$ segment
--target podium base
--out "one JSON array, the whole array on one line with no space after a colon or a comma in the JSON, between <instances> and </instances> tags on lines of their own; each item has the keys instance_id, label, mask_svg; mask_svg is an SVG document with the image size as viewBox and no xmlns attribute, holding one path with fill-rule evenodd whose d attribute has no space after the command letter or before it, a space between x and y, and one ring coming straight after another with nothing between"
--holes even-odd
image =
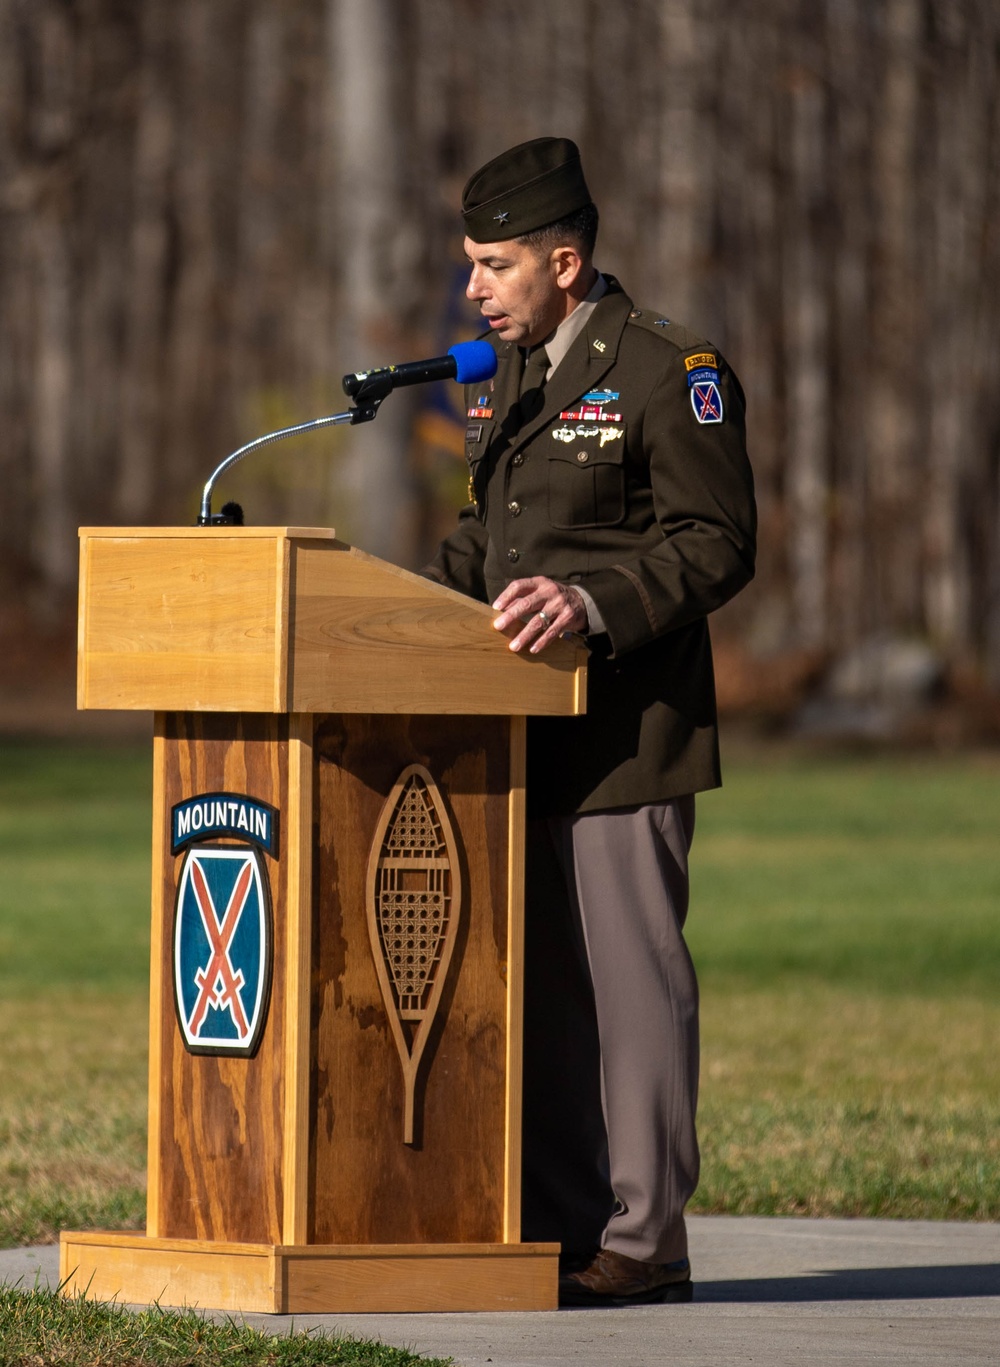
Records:
<instances>
[{"instance_id":1,"label":"podium base","mask_svg":"<svg viewBox=\"0 0 1000 1367\"><path fill-rule=\"evenodd\" d=\"M286 1246L153 1238L138 1233L99 1232L63 1232L60 1241L60 1276L63 1294L119 1303L281 1314L556 1310L559 1244L321 1245Z\"/></svg>"}]
</instances>

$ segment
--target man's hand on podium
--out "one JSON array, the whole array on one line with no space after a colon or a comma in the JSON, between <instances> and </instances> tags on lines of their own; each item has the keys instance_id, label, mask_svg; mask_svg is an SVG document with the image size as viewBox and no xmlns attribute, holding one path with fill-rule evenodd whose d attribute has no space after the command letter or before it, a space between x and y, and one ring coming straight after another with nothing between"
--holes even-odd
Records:
<instances>
[{"instance_id":1,"label":"man's hand on podium","mask_svg":"<svg viewBox=\"0 0 1000 1367\"><path fill-rule=\"evenodd\" d=\"M511 581L492 605L500 613L492 625L501 632L517 621L525 622L523 629L509 641L509 648L516 653L527 647L530 653L537 654L566 633L585 633L588 626L588 613L583 597L574 586L560 584L542 575Z\"/></svg>"}]
</instances>

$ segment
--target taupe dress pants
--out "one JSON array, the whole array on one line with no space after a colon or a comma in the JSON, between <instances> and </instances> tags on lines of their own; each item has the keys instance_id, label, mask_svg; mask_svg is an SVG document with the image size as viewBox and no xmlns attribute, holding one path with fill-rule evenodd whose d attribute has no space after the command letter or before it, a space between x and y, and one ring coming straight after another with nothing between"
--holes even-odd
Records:
<instances>
[{"instance_id":1,"label":"taupe dress pants","mask_svg":"<svg viewBox=\"0 0 1000 1367\"><path fill-rule=\"evenodd\" d=\"M523 1136L522 1239L560 1241L565 1252L580 1253L603 1246L644 1261L669 1262L688 1254L683 1209L697 1185L699 1162L695 1125L698 1079L698 989L693 965L683 936L688 900L688 853L694 829L694 797L690 796L662 804L529 822L527 846L524 1117Z\"/></svg>"}]
</instances>

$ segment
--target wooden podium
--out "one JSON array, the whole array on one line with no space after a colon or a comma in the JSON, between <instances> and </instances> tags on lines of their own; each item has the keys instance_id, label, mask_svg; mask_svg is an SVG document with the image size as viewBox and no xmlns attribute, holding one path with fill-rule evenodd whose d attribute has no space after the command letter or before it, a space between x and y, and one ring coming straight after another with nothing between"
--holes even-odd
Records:
<instances>
[{"instance_id":1,"label":"wooden podium","mask_svg":"<svg viewBox=\"0 0 1000 1367\"><path fill-rule=\"evenodd\" d=\"M78 706L155 712L147 1232L62 1233L60 1270L67 1292L134 1302L284 1313L555 1308L558 1245L520 1243L520 1122L525 716L583 712L586 651L563 640L537 658L512 655L486 607L338 542L330 530L283 528L82 529Z\"/></svg>"}]
</instances>

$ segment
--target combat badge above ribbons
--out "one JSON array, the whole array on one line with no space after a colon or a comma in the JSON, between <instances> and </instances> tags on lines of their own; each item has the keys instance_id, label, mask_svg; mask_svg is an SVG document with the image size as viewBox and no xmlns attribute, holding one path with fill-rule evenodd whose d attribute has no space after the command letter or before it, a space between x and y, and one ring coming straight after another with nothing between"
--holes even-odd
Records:
<instances>
[{"instance_id":1,"label":"combat badge above ribbons","mask_svg":"<svg viewBox=\"0 0 1000 1367\"><path fill-rule=\"evenodd\" d=\"M618 423L623 420L620 413L607 410L605 406L618 400L620 396L619 392L608 389L596 389L587 392L580 401L580 408L561 411L560 420L571 422L609 422Z\"/></svg>"},{"instance_id":2,"label":"combat badge above ribbons","mask_svg":"<svg viewBox=\"0 0 1000 1367\"><path fill-rule=\"evenodd\" d=\"M267 871L257 847L277 853L277 812L266 804L232 794L208 794L177 804L171 812L172 848L187 846L177 885L173 942L173 976L176 1013L185 1045L189 1052L251 1057L258 1046L267 1017L271 980L272 913ZM240 836L246 844L203 844L197 837L207 832Z\"/></svg>"}]
</instances>

